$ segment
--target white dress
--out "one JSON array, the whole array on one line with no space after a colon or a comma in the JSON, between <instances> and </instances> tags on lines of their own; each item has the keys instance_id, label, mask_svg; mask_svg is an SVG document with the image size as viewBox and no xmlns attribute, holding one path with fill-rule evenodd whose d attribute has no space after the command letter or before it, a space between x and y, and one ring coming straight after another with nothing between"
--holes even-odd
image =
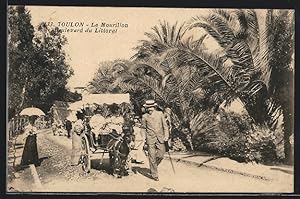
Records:
<instances>
[{"instance_id":1,"label":"white dress","mask_svg":"<svg viewBox=\"0 0 300 199\"><path fill-rule=\"evenodd\" d=\"M106 122L105 118L99 114L95 114L97 115L92 116L89 122L91 128L93 133L98 137L98 136L103 130L103 128Z\"/></svg>"},{"instance_id":2,"label":"white dress","mask_svg":"<svg viewBox=\"0 0 300 199\"><path fill-rule=\"evenodd\" d=\"M111 132L113 129L117 131L118 134L121 134L122 132L122 128L124 121L123 117L119 116L120 117L113 116L112 117L106 118L106 126L105 130L109 132Z\"/></svg>"}]
</instances>

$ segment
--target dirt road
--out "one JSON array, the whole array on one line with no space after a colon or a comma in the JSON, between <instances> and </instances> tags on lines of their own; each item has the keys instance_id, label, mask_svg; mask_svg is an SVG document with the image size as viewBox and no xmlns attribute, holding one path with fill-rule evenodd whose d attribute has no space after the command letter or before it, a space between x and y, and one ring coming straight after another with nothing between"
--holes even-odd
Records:
<instances>
[{"instance_id":1,"label":"dirt road","mask_svg":"<svg viewBox=\"0 0 300 199\"><path fill-rule=\"evenodd\" d=\"M100 165L100 155L93 160L91 173L85 175L80 166L70 166L71 139L61 136L53 136L50 130L42 130L38 136L38 141L39 155L42 160L41 165L36 168L43 186L41 191L50 192L134 192L161 191L164 187L171 188L177 192L285 192L291 190L281 184L285 182L268 181L224 172L202 167L196 167L178 162L174 162L176 171L176 174L173 173L169 160L164 160L159 167L159 173L160 181L156 182L146 176L149 173L147 160L145 158L145 164L133 164L133 173L120 179L108 174L106 170L108 163L106 155L102 165Z\"/></svg>"}]
</instances>

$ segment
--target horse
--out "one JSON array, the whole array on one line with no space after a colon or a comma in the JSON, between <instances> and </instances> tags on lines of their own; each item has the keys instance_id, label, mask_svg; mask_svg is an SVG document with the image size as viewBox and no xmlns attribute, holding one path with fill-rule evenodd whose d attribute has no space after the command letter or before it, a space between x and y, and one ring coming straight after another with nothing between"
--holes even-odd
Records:
<instances>
[{"instance_id":1,"label":"horse","mask_svg":"<svg viewBox=\"0 0 300 199\"><path fill-rule=\"evenodd\" d=\"M121 135L117 135L116 131L114 132L113 130L112 134L117 136L108 143L108 147L110 148L109 153L110 167L112 175L113 175L119 178L128 175L127 166L128 159L132 144L133 142L134 144L134 135L133 131L134 130L129 127L123 127L123 131Z\"/></svg>"}]
</instances>

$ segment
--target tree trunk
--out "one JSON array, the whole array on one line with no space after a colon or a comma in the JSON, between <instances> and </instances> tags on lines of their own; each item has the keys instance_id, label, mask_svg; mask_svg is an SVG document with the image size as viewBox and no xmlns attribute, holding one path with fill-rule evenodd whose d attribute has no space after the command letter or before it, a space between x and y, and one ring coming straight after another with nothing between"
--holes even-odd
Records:
<instances>
[{"instance_id":1,"label":"tree trunk","mask_svg":"<svg viewBox=\"0 0 300 199\"><path fill-rule=\"evenodd\" d=\"M282 105L283 115L284 135L284 144L285 162L286 164L293 165L294 161L294 143L290 143L290 137L295 135L294 134L294 83L294 76L292 72L291 71L287 71L287 76L286 74L287 81L286 86L282 87L282 90L279 92L283 94L279 97Z\"/></svg>"},{"instance_id":2,"label":"tree trunk","mask_svg":"<svg viewBox=\"0 0 300 199\"><path fill-rule=\"evenodd\" d=\"M294 122L293 107L293 103L289 103L283 110L283 114L284 118L283 117L284 127L284 144L285 162L286 164L293 165L294 161L294 143L291 144L290 139L291 136L294 136L293 129L294 131Z\"/></svg>"},{"instance_id":3,"label":"tree trunk","mask_svg":"<svg viewBox=\"0 0 300 199\"><path fill-rule=\"evenodd\" d=\"M286 132L284 135L284 149L285 159L285 163L289 165L293 165L294 164L294 160L293 153L294 155L293 151L293 148L289 141L289 137L290 137Z\"/></svg>"},{"instance_id":4,"label":"tree trunk","mask_svg":"<svg viewBox=\"0 0 300 199\"><path fill-rule=\"evenodd\" d=\"M27 83L28 81L28 77L26 77L24 86L22 90L21 97L21 102L19 106L19 111L18 109L17 114L22 108L22 107L24 104L26 92Z\"/></svg>"}]
</instances>

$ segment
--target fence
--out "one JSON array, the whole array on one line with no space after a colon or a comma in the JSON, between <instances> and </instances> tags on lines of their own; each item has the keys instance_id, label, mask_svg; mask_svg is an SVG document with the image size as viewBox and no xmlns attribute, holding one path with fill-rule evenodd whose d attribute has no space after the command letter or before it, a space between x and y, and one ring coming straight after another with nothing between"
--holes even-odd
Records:
<instances>
[{"instance_id":1,"label":"fence","mask_svg":"<svg viewBox=\"0 0 300 199\"><path fill-rule=\"evenodd\" d=\"M50 128L51 126L51 121L50 121L48 116L42 116L40 117L35 120L35 124L34 124L37 129L43 129Z\"/></svg>"},{"instance_id":2,"label":"fence","mask_svg":"<svg viewBox=\"0 0 300 199\"><path fill-rule=\"evenodd\" d=\"M8 122L8 126L9 138L10 139L17 136L17 135L21 134L24 127L27 122L28 124L28 117L21 116L17 116L13 118Z\"/></svg>"}]
</instances>

